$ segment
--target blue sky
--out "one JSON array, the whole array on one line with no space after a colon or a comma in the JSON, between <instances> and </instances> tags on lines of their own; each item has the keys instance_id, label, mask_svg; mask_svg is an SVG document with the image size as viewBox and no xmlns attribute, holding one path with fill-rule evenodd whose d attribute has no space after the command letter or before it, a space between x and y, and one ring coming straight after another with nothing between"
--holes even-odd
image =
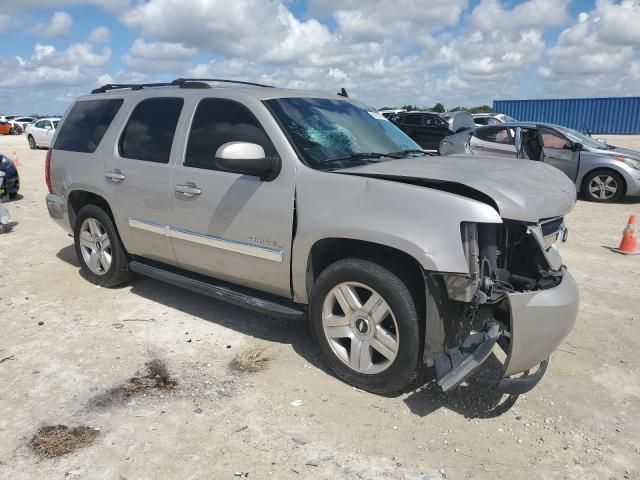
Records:
<instances>
[{"instance_id":1,"label":"blue sky","mask_svg":"<svg viewBox=\"0 0 640 480\"><path fill-rule=\"evenodd\" d=\"M441 101L447 106L489 104L496 98L519 98L638 95L640 72L640 0L396 0L392 1L332 0L118 0L23 0L0 3L0 35L3 47L0 56L0 113L61 113L72 99L103 83L169 80L182 76L208 76L258 81L286 87L336 91L341 87L375 107L396 106L408 103L429 106Z\"/></svg>"}]
</instances>

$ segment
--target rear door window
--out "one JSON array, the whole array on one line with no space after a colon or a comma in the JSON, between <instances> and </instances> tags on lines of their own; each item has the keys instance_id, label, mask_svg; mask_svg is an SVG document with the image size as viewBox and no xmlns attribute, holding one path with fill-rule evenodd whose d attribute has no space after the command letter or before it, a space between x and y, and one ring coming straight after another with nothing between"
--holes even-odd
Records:
<instances>
[{"instance_id":1,"label":"rear door window","mask_svg":"<svg viewBox=\"0 0 640 480\"><path fill-rule=\"evenodd\" d=\"M512 144L513 142L508 130L506 127L492 126L490 127L479 128L474 132L473 136L483 141L502 144Z\"/></svg>"},{"instance_id":2,"label":"rear door window","mask_svg":"<svg viewBox=\"0 0 640 480\"><path fill-rule=\"evenodd\" d=\"M276 150L266 133L253 114L243 105L235 101L223 99L204 99L199 104L196 110L189 136L185 161L184 165L194 167L215 170L214 158L218 149L225 143L238 141L254 143L262 146L267 156L277 156Z\"/></svg>"},{"instance_id":3,"label":"rear door window","mask_svg":"<svg viewBox=\"0 0 640 480\"><path fill-rule=\"evenodd\" d=\"M177 98L152 98L141 101L134 109L121 135L119 143L119 152L121 157L159 163L168 163L178 121L184 101Z\"/></svg>"},{"instance_id":4,"label":"rear door window","mask_svg":"<svg viewBox=\"0 0 640 480\"><path fill-rule=\"evenodd\" d=\"M402 115L398 117L398 123L406 125L420 125L422 124L421 119L421 115L417 114L412 114L408 115Z\"/></svg>"},{"instance_id":5,"label":"rear door window","mask_svg":"<svg viewBox=\"0 0 640 480\"><path fill-rule=\"evenodd\" d=\"M79 101L72 107L59 132L53 149L60 150L87 153L93 153L98 147L106 131L123 103L123 99L103 99L95 100ZM37 127L42 122L38 122Z\"/></svg>"},{"instance_id":6,"label":"rear door window","mask_svg":"<svg viewBox=\"0 0 640 480\"><path fill-rule=\"evenodd\" d=\"M445 126L447 125L445 121L436 116L432 115L425 115L424 118L424 124L427 126Z\"/></svg>"}]
</instances>

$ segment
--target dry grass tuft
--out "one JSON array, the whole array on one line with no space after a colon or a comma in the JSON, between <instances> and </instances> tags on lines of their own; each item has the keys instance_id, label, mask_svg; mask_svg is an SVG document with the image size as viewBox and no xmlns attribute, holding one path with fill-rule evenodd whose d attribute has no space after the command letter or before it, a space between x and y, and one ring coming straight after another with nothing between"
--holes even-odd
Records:
<instances>
[{"instance_id":1,"label":"dry grass tuft","mask_svg":"<svg viewBox=\"0 0 640 480\"><path fill-rule=\"evenodd\" d=\"M106 408L112 405L125 402L131 398L142 393L156 389L170 390L176 387L178 383L171 375L164 361L158 358L154 358L144 364L144 374L141 376L134 376L127 381L93 397L89 403L95 407L102 408Z\"/></svg>"},{"instance_id":2,"label":"dry grass tuft","mask_svg":"<svg viewBox=\"0 0 640 480\"><path fill-rule=\"evenodd\" d=\"M265 349L261 347L249 347L234 356L229 365L232 370L243 373L255 373L264 370L271 359L266 353Z\"/></svg>"},{"instance_id":3,"label":"dry grass tuft","mask_svg":"<svg viewBox=\"0 0 640 480\"><path fill-rule=\"evenodd\" d=\"M146 374L144 378L154 380L156 388L168 389L172 389L177 385L177 381L171 377L170 373L165 363L160 358L154 358L146 363L145 362Z\"/></svg>"},{"instance_id":4,"label":"dry grass tuft","mask_svg":"<svg viewBox=\"0 0 640 480\"><path fill-rule=\"evenodd\" d=\"M68 454L93 443L99 434L99 431L86 426L70 427L61 424L50 426L42 426L33 436L28 443L29 448L40 458L53 458Z\"/></svg>"}]
</instances>

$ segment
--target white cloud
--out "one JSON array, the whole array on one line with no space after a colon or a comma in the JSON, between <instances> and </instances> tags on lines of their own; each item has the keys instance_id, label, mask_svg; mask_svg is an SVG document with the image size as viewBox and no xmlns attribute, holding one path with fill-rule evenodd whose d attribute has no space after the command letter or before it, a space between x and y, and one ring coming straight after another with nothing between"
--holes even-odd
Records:
<instances>
[{"instance_id":1,"label":"white cloud","mask_svg":"<svg viewBox=\"0 0 640 480\"><path fill-rule=\"evenodd\" d=\"M530 0L516 5L511 9L506 9L499 0L482 0L479 5L474 8L471 14L470 24L474 27L484 31L500 30L505 31L516 31L520 29L541 29L546 27L562 25L568 21L567 8L570 0Z\"/></svg>"},{"instance_id":2,"label":"white cloud","mask_svg":"<svg viewBox=\"0 0 640 480\"><path fill-rule=\"evenodd\" d=\"M329 34L326 28L314 19L307 21L296 20L280 1L246 0L238 0L231 2L224 0L151 0L134 7L122 13L121 18L127 26L138 29L146 36L167 42L178 43L191 47L196 47L203 51L242 57L265 57L271 61L283 61L304 53L324 42Z\"/></svg>"},{"instance_id":3,"label":"white cloud","mask_svg":"<svg viewBox=\"0 0 640 480\"><path fill-rule=\"evenodd\" d=\"M631 93L630 86L636 82L640 58L638 51L640 44L640 34L636 26L640 20L640 5L636 2L625 0L619 3L608 0L599 0L593 10L580 13L576 22L561 32L555 45L551 46L546 53L546 61L538 69L538 74L543 81L538 93L543 95L552 96L567 94L571 96L580 96L627 95Z\"/></svg>"},{"instance_id":4,"label":"white cloud","mask_svg":"<svg viewBox=\"0 0 640 480\"><path fill-rule=\"evenodd\" d=\"M92 31L89 36L88 40L92 43L109 43L111 38L110 31L107 27L103 26L99 26Z\"/></svg>"},{"instance_id":5,"label":"white cloud","mask_svg":"<svg viewBox=\"0 0 640 480\"><path fill-rule=\"evenodd\" d=\"M11 27L13 18L8 14L0 12L0 36L4 35L8 33Z\"/></svg>"},{"instance_id":6,"label":"white cloud","mask_svg":"<svg viewBox=\"0 0 640 480\"><path fill-rule=\"evenodd\" d=\"M70 33L73 23L72 17L67 12L61 11L57 11L52 16L50 20L46 23L39 23L31 30L34 34L42 38L54 38L66 36Z\"/></svg>"},{"instance_id":7,"label":"white cloud","mask_svg":"<svg viewBox=\"0 0 640 480\"><path fill-rule=\"evenodd\" d=\"M139 38L135 40L128 53L123 56L123 62L130 68L137 71L166 72L174 72L183 69L186 65L197 53L197 49L193 47L186 47L179 43L159 42L147 42L143 39Z\"/></svg>"},{"instance_id":8,"label":"white cloud","mask_svg":"<svg viewBox=\"0 0 640 480\"><path fill-rule=\"evenodd\" d=\"M446 2L431 2L427 6L423 0L369 1L351 0L311 0L308 7L313 14L331 14L337 22L340 33L352 38L363 40L375 40L379 41L383 38L396 37L405 37L414 38L428 31L439 30L448 26L454 26L458 21L463 11L467 6L469 0L450 0Z\"/></svg>"}]
</instances>

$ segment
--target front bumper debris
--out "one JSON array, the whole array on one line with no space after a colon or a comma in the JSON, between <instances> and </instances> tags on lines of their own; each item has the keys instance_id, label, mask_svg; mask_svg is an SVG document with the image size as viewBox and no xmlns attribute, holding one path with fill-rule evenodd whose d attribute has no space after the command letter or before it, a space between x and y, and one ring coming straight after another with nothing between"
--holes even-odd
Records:
<instances>
[{"instance_id":1,"label":"front bumper debris","mask_svg":"<svg viewBox=\"0 0 640 480\"><path fill-rule=\"evenodd\" d=\"M579 295L576 283L570 273L562 268L562 281L556 287L544 290L519 293L509 293L508 298L510 313L510 338L508 344L508 356L505 366L504 376L508 377L531 369L547 359L557 348L571 331L577 317L579 302Z\"/></svg>"},{"instance_id":2,"label":"front bumper debris","mask_svg":"<svg viewBox=\"0 0 640 480\"><path fill-rule=\"evenodd\" d=\"M496 343L504 350L507 355L501 380L498 385L498 391L510 394L521 394L530 390L541 380L547 369L549 357L563 341L573 328L578 313L579 297L577 284L571 275L562 267L562 279L558 285L552 288L530 291L508 293L506 300L509 312L509 326L503 323L501 331L498 322L492 321L486 325L484 331L472 334L458 348L449 350L437 357L434 362L438 383L445 392L453 389L474 373L490 355ZM512 377L521 373L524 374L516 379ZM534 373L529 372L537 367Z\"/></svg>"},{"instance_id":3,"label":"front bumper debris","mask_svg":"<svg viewBox=\"0 0 640 480\"><path fill-rule=\"evenodd\" d=\"M500 381L497 388L499 392L512 395L518 395L526 393L535 387L542 378L546 372L548 364L548 359L540 363L536 372L532 374L526 374L520 377L516 378L509 377L503 378Z\"/></svg>"}]
</instances>

